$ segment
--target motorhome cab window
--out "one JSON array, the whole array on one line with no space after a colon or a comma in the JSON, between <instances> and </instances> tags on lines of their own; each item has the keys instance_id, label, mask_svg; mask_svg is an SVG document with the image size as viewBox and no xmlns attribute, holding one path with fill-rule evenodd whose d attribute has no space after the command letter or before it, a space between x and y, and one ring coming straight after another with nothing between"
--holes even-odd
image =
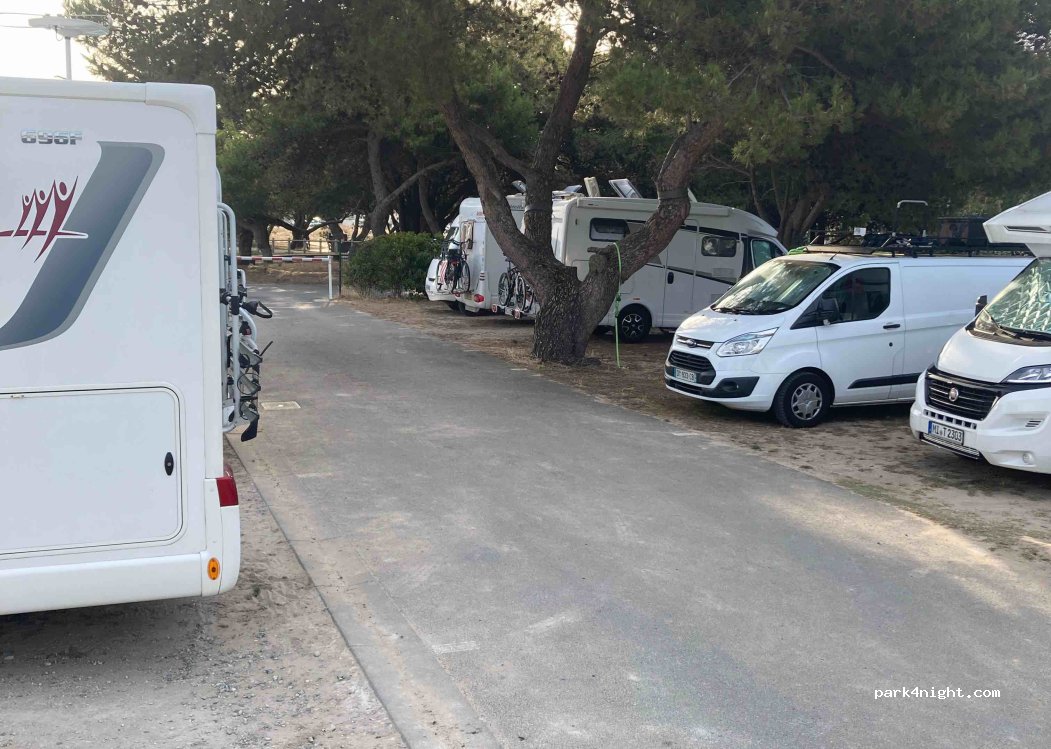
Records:
<instances>
[{"instance_id":1,"label":"motorhome cab window","mask_svg":"<svg viewBox=\"0 0 1051 749\"><path fill-rule=\"evenodd\" d=\"M804 261L785 260L765 264L755 269L731 289L713 305L714 311L743 314L769 314L792 309L804 300L839 268L836 264Z\"/></svg>"},{"instance_id":2,"label":"motorhome cab window","mask_svg":"<svg viewBox=\"0 0 1051 749\"><path fill-rule=\"evenodd\" d=\"M1051 346L1051 259L1044 258L1033 262L1006 287L982 312L975 321L972 332L982 337L989 337L1029 345Z\"/></svg>"},{"instance_id":3,"label":"motorhome cab window","mask_svg":"<svg viewBox=\"0 0 1051 749\"><path fill-rule=\"evenodd\" d=\"M822 293L818 304L822 310L832 314L828 317L830 323L859 321L874 319L883 313L889 305L890 295L890 269L885 268L864 268L851 273L838 280Z\"/></svg>"},{"instance_id":4,"label":"motorhome cab window","mask_svg":"<svg viewBox=\"0 0 1051 749\"><path fill-rule=\"evenodd\" d=\"M752 263L755 268L776 257L780 256L781 253L773 243L765 240L752 239L750 243L750 247Z\"/></svg>"},{"instance_id":5,"label":"motorhome cab window","mask_svg":"<svg viewBox=\"0 0 1051 749\"><path fill-rule=\"evenodd\" d=\"M737 252L737 240L733 238L707 236L702 239L702 255L708 257L734 257Z\"/></svg>"},{"instance_id":6,"label":"motorhome cab window","mask_svg":"<svg viewBox=\"0 0 1051 749\"><path fill-rule=\"evenodd\" d=\"M590 239L601 241L621 241L628 233L628 226L626 221L618 219L595 218L590 221Z\"/></svg>"}]
</instances>

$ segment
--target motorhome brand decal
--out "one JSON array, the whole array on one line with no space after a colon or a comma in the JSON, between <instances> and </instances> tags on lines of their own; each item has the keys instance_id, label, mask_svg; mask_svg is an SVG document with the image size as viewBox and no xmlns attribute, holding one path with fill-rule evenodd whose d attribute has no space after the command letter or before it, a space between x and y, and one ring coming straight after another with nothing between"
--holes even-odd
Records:
<instances>
[{"instance_id":1,"label":"motorhome brand decal","mask_svg":"<svg viewBox=\"0 0 1051 749\"><path fill-rule=\"evenodd\" d=\"M27 129L21 131L21 143L26 144L51 145L69 145L74 146L83 139L83 135L81 131L62 130L43 130Z\"/></svg>"},{"instance_id":2,"label":"motorhome brand decal","mask_svg":"<svg viewBox=\"0 0 1051 749\"><path fill-rule=\"evenodd\" d=\"M77 181L69 186L67 214L57 221L57 234L48 242L47 238L55 226L57 202L60 185L54 184L54 199L37 215L36 205L43 205L50 193L26 206L23 196L22 219L7 236L9 241L40 240L45 246L40 268L20 306L0 329L0 351L41 343L64 333L78 318L164 158L164 150L156 144L100 142L100 160L74 203L73 196ZM20 229L28 232L23 236L17 233Z\"/></svg>"},{"instance_id":3,"label":"motorhome brand decal","mask_svg":"<svg viewBox=\"0 0 1051 749\"><path fill-rule=\"evenodd\" d=\"M76 193L77 181L70 185L63 181L53 181L48 189L31 190L29 194L22 196L20 217L16 228L0 231L0 237L25 238L20 247L24 249L37 239L41 239L37 260L48 250L57 238L87 238L86 234L70 231L63 228Z\"/></svg>"}]
</instances>

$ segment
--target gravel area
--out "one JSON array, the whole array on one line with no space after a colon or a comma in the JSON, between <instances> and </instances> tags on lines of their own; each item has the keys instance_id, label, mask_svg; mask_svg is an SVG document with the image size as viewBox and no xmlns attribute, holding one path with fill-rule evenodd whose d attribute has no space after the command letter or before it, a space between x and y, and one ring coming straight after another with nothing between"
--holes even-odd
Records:
<instances>
[{"instance_id":1,"label":"gravel area","mask_svg":"<svg viewBox=\"0 0 1051 749\"><path fill-rule=\"evenodd\" d=\"M347 647L318 594L236 457L228 450L227 459L235 469L240 491L244 562L237 587L217 598L177 600L0 617L0 748L67 747L327 747L382 748L403 746L402 740Z\"/></svg>"}]
</instances>

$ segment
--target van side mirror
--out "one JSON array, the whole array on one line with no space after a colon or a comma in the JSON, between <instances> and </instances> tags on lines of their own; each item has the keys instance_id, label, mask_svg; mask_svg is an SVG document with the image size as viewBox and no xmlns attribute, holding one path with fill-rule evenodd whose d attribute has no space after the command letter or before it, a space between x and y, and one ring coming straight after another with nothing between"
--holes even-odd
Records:
<instances>
[{"instance_id":1,"label":"van side mirror","mask_svg":"<svg viewBox=\"0 0 1051 749\"><path fill-rule=\"evenodd\" d=\"M842 318L835 299L819 299L811 305L799 318L791 328L796 329L815 327L840 322Z\"/></svg>"},{"instance_id":2,"label":"van side mirror","mask_svg":"<svg viewBox=\"0 0 1051 749\"><path fill-rule=\"evenodd\" d=\"M981 313L988 304L988 296L984 294L979 296L976 302L975 309L975 316Z\"/></svg>"}]
</instances>

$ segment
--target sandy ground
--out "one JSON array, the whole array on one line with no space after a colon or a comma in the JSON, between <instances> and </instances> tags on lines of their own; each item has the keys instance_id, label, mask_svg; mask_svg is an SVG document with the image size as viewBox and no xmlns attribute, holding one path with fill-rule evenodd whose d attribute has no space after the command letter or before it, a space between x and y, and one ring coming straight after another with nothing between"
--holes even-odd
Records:
<instances>
[{"instance_id":1,"label":"sandy ground","mask_svg":"<svg viewBox=\"0 0 1051 749\"><path fill-rule=\"evenodd\" d=\"M38 747L401 747L403 742L363 675L312 584L237 459L228 451L227 459L236 471L241 500L243 565L236 589L217 598L181 600L0 617L0 747L23 749Z\"/></svg>"},{"instance_id":2,"label":"sandy ground","mask_svg":"<svg viewBox=\"0 0 1051 749\"><path fill-rule=\"evenodd\" d=\"M694 400L666 390L661 370L670 342L670 334L655 334L644 344L621 346L622 368L617 369L612 336L594 337L587 353L592 363L581 368L539 364L529 356L532 324L502 316L469 317L452 312L445 304L386 298L365 298L350 292L343 302L371 314L410 325L473 350L484 351L557 380L603 400L644 412L726 443L734 444L773 460L967 533L998 553L1029 560L1051 562L1051 477L1001 469L960 458L915 442L908 428L908 406L834 408L829 422L808 431L783 428L771 416L732 411L722 406Z\"/></svg>"}]
</instances>

